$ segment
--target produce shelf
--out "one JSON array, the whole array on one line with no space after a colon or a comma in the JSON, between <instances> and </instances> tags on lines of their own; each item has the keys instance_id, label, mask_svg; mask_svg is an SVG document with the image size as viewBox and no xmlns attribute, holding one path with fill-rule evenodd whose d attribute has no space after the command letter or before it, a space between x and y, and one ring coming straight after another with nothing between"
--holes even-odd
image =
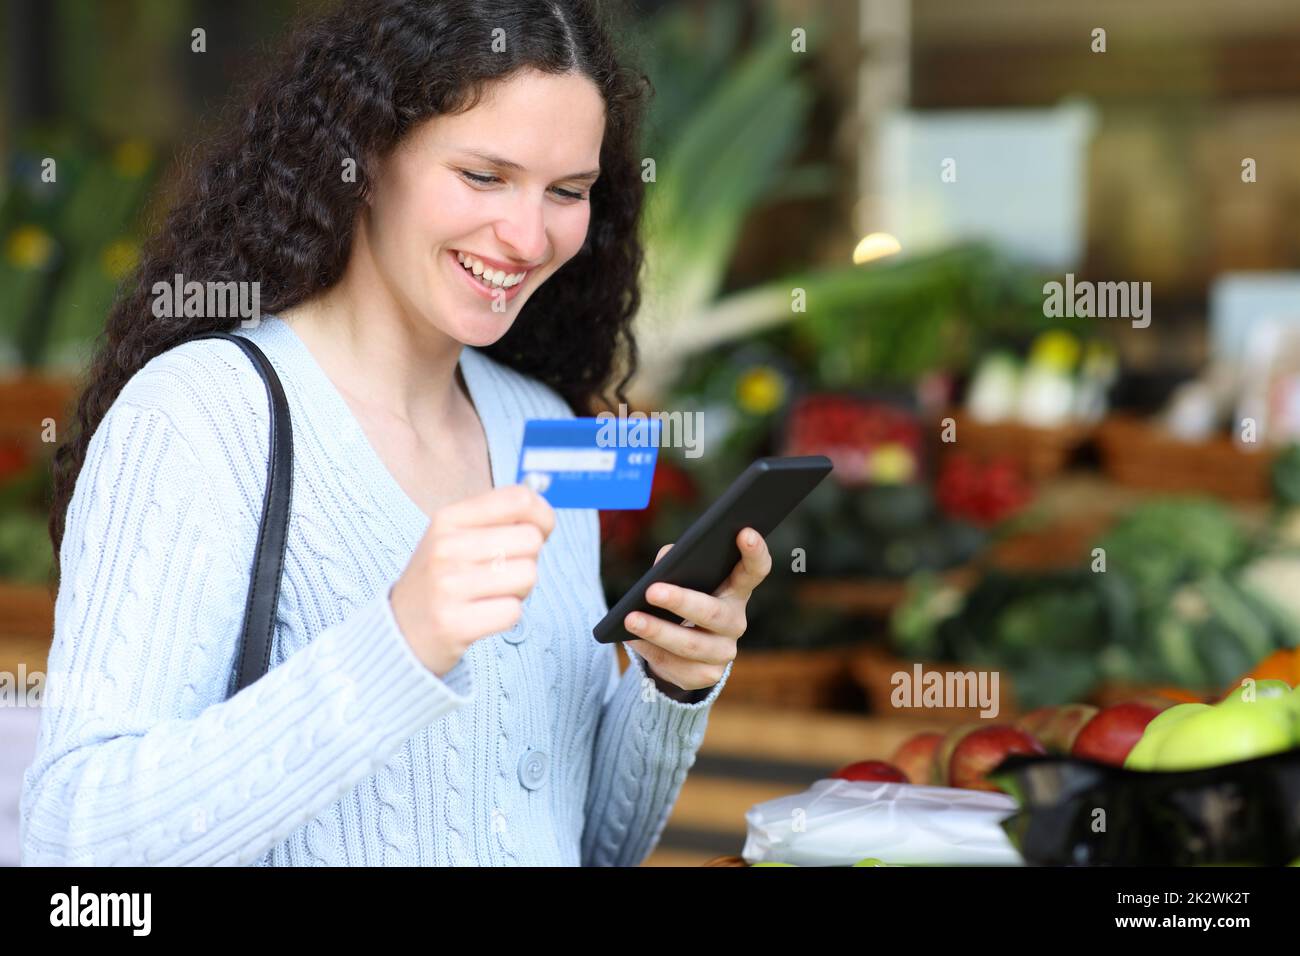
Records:
<instances>
[{"instance_id":1,"label":"produce shelf","mask_svg":"<svg viewBox=\"0 0 1300 956\"><path fill-rule=\"evenodd\" d=\"M67 423L79 383L69 378L48 376L28 372L18 376L0 379L0 438L19 438L39 443L44 419L52 417L60 429Z\"/></svg>"},{"instance_id":2,"label":"produce shelf","mask_svg":"<svg viewBox=\"0 0 1300 956\"><path fill-rule=\"evenodd\" d=\"M1092 543L1121 515L1141 503L1166 496L1158 490L1121 485L1094 471L1066 472L1040 484L1035 501L1009 532L993 541L976 562L939 572L946 583L963 591L977 582L983 569L990 568L1014 572L1059 568L1086 563ZM877 617L886 617L904 597L906 579L847 576L810 579L796 586L796 598L806 606ZM1225 502L1242 521L1243 526L1257 528L1269 522L1269 501L1229 498Z\"/></svg>"},{"instance_id":3,"label":"produce shelf","mask_svg":"<svg viewBox=\"0 0 1300 956\"><path fill-rule=\"evenodd\" d=\"M1247 501L1266 501L1271 495L1271 467L1276 453L1271 449L1245 450L1228 437L1218 436L1199 442L1182 441L1152 422L1126 415L1113 415L1099 428L1098 439L1107 473L1119 484L1161 492L1200 493Z\"/></svg>"},{"instance_id":4,"label":"produce shelf","mask_svg":"<svg viewBox=\"0 0 1300 956\"><path fill-rule=\"evenodd\" d=\"M1018 462L1032 480L1043 480L1055 476L1065 468L1076 451L1093 438L1095 425L1071 423L1053 427L1032 426L1015 421L997 422L982 422L960 410L949 410L945 416L953 418L957 442L942 447L948 451L972 455L978 459L1005 458Z\"/></svg>"},{"instance_id":5,"label":"produce shelf","mask_svg":"<svg viewBox=\"0 0 1300 956\"><path fill-rule=\"evenodd\" d=\"M54 600L47 588L37 585L18 584L0 581L0 671L15 672L19 663L25 664L27 670L44 669L54 626Z\"/></svg>"}]
</instances>

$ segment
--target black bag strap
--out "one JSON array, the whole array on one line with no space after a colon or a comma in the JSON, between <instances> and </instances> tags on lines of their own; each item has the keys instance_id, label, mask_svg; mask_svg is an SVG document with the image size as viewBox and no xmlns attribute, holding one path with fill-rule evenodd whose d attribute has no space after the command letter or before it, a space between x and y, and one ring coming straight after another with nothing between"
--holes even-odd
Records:
<instances>
[{"instance_id":1,"label":"black bag strap","mask_svg":"<svg viewBox=\"0 0 1300 956\"><path fill-rule=\"evenodd\" d=\"M266 355L248 339L228 332L215 331L196 335L195 339L220 338L229 340L240 346L252 361L264 381L270 405L270 448L268 458L268 476L264 497L260 528L253 561L251 582L247 597L240 646L234 669L232 696L258 679L268 670L287 538L287 528L291 505L293 454L293 435L289 408L281 383Z\"/></svg>"}]
</instances>

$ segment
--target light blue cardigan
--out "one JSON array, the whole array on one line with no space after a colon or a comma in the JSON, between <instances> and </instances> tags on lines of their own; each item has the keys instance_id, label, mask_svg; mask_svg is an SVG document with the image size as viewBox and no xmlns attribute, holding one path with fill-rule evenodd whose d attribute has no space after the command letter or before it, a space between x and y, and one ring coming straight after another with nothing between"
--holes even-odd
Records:
<instances>
[{"instance_id":1,"label":"light blue cardigan","mask_svg":"<svg viewBox=\"0 0 1300 956\"><path fill-rule=\"evenodd\" d=\"M731 672L698 704L673 701L645 677L639 656L621 676L614 647L595 643L590 629L607 611L600 582L597 513L560 510L520 625L477 642L442 680L420 663L396 626L388 596L429 522L388 472L341 396L289 324L270 315L245 334L267 353L285 387L294 426L293 508L269 675L228 700L223 699L235 658L266 476L269 419L265 388L248 358L230 342L193 340L154 358L128 382L92 438L67 516L55 626L35 761L25 775L20 810L23 864L437 865L636 865L653 849L700 744L710 708ZM465 346L459 363L486 432L495 487L514 482L525 419L573 416L555 391Z\"/></svg>"}]
</instances>

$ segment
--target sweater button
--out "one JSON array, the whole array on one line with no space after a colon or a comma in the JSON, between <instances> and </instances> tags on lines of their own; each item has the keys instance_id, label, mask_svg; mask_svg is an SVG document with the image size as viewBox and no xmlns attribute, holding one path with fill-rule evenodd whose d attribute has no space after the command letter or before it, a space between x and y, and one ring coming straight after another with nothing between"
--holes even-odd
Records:
<instances>
[{"instance_id":1,"label":"sweater button","mask_svg":"<svg viewBox=\"0 0 1300 956\"><path fill-rule=\"evenodd\" d=\"M524 626L524 616L527 612L531 602L532 594L530 593L523 601L523 607L520 619L513 626L502 633L502 635L506 641L512 644L520 644L525 640L526 634L526 630Z\"/></svg>"},{"instance_id":2,"label":"sweater button","mask_svg":"<svg viewBox=\"0 0 1300 956\"><path fill-rule=\"evenodd\" d=\"M548 772L549 760L547 754L541 751L530 749L524 753L519 762L518 772L521 784L526 788L532 790L538 790L544 783Z\"/></svg>"}]
</instances>

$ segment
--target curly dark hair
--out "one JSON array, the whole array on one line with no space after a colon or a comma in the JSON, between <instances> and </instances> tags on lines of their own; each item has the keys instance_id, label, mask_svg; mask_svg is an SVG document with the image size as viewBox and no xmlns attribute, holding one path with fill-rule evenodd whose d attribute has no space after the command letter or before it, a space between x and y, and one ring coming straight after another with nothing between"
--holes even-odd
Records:
<instances>
[{"instance_id":1,"label":"curly dark hair","mask_svg":"<svg viewBox=\"0 0 1300 956\"><path fill-rule=\"evenodd\" d=\"M590 191L591 217L585 246L528 299L508 333L483 351L554 388L578 415L590 415L622 365L614 396L625 402L624 388L637 369L637 349L630 325L640 303L639 277L644 256L638 233L644 189L636 153L649 80L643 73L620 64L612 39L614 25L595 0L353 0L297 28L225 131L185 173L177 202L144 248L139 266L120 291L96 345L75 412L75 433L58 447L53 458L53 492L49 525L57 574L66 513L93 433L128 380L152 358L205 331L234 329L239 318L152 316L151 288L180 274L217 282L259 282L263 310L280 312L336 284L349 260L356 212L366 195L369 172L422 120L467 111L480 101L488 85L527 67L550 74L582 73L600 89L607 112L600 161L602 174ZM338 171L346 158L356 160L356 183L344 181ZM491 49L491 36L501 26L510 40L503 53Z\"/></svg>"}]
</instances>

